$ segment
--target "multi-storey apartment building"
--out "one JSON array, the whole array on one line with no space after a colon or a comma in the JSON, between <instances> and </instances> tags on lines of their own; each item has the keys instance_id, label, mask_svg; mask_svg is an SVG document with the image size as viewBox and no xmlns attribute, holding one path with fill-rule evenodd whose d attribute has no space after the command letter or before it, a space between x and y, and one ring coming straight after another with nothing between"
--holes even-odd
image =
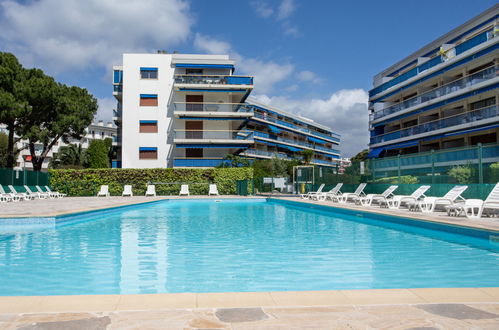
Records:
<instances>
[{"instance_id":1,"label":"multi-storey apartment building","mask_svg":"<svg viewBox=\"0 0 499 330\"><path fill-rule=\"evenodd\" d=\"M499 142L499 73L499 6L498 4L429 44L378 74L374 78L374 87L369 93L369 112L370 146L369 158L379 158L437 150ZM462 162L467 159L455 159Z\"/></svg>"},{"instance_id":2,"label":"multi-storey apartment building","mask_svg":"<svg viewBox=\"0 0 499 330\"><path fill-rule=\"evenodd\" d=\"M298 155L301 150L310 149L315 151L314 163L333 166L340 153L333 147L339 145L339 137L328 128L301 117L296 116L253 102L245 102L253 89L253 77L234 75L235 63L226 55L194 55L159 52L155 54L123 54L123 66L115 66L113 80L115 96L118 102L113 118L118 127L118 160L115 167L132 168L202 167L212 167L223 163L225 155L232 154L255 158L285 157L290 158Z\"/></svg>"}]
</instances>

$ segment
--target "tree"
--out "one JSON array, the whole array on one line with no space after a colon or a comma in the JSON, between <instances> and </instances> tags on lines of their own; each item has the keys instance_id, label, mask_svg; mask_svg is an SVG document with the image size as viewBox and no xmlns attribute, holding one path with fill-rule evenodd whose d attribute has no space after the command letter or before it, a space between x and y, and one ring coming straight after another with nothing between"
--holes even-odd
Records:
<instances>
[{"instance_id":1,"label":"tree","mask_svg":"<svg viewBox=\"0 0 499 330\"><path fill-rule=\"evenodd\" d=\"M20 138L15 139L15 133L20 123L18 119L26 115L30 111L30 107L20 96L25 76L25 70L13 54L0 52L0 123L6 125L8 133L6 152L6 159L5 166L9 168L13 168L16 157L15 144Z\"/></svg>"},{"instance_id":2,"label":"tree","mask_svg":"<svg viewBox=\"0 0 499 330\"><path fill-rule=\"evenodd\" d=\"M314 151L310 149L306 149L300 152L300 155L301 153L303 163L309 165L314 155Z\"/></svg>"},{"instance_id":3,"label":"tree","mask_svg":"<svg viewBox=\"0 0 499 330\"><path fill-rule=\"evenodd\" d=\"M62 138L66 140L70 138L81 139L85 129L91 122L97 110L97 100L84 89L77 87L69 87L65 85L56 83L53 78L46 76L40 69L32 69L27 71L23 96L32 108L29 115L20 119L21 124L17 130L17 134L28 140L28 145L32 159L33 169L37 171L41 170L43 162L52 147ZM41 150L39 154L35 152L37 144L41 144Z\"/></svg>"},{"instance_id":4,"label":"tree","mask_svg":"<svg viewBox=\"0 0 499 330\"><path fill-rule=\"evenodd\" d=\"M455 179L459 184L462 184L471 183L472 174L472 170L471 166L467 165L469 166L455 166L451 168L448 172L448 175Z\"/></svg>"},{"instance_id":5,"label":"tree","mask_svg":"<svg viewBox=\"0 0 499 330\"><path fill-rule=\"evenodd\" d=\"M102 140L92 140L87 150L88 160L88 168L109 168L108 150L104 141Z\"/></svg>"},{"instance_id":6,"label":"tree","mask_svg":"<svg viewBox=\"0 0 499 330\"><path fill-rule=\"evenodd\" d=\"M364 149L353 157L351 159L352 162L361 161L365 161L367 159L368 151L367 149Z\"/></svg>"},{"instance_id":7,"label":"tree","mask_svg":"<svg viewBox=\"0 0 499 330\"><path fill-rule=\"evenodd\" d=\"M87 162L87 151L83 150L81 144L69 144L68 146L64 146L60 148L58 153L56 159L54 159L54 168L58 167L69 168L82 168L86 166Z\"/></svg>"}]
</instances>

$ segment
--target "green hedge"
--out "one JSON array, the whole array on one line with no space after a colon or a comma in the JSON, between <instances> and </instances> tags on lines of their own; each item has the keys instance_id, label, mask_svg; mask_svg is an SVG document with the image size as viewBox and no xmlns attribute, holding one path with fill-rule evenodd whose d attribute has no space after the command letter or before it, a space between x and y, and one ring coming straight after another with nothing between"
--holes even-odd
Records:
<instances>
[{"instance_id":1,"label":"green hedge","mask_svg":"<svg viewBox=\"0 0 499 330\"><path fill-rule=\"evenodd\" d=\"M50 170L50 186L55 190L66 193L70 196L95 196L101 185L108 185L111 195L121 195L124 184L132 184L134 195L144 195L148 182L176 183L174 184L156 184L156 191L158 195L178 195L181 184L188 184L191 195L206 195L208 191L208 183L216 183L219 193L223 195L236 193L236 180L253 179L253 168L224 168L202 169L170 169L85 169L81 170L67 169Z\"/></svg>"}]
</instances>

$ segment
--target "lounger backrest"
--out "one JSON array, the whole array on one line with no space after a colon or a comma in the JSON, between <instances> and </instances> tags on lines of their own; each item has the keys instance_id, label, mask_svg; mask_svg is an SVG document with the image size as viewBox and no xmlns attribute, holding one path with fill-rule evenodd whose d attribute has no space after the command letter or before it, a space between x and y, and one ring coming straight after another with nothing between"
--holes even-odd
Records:
<instances>
[{"instance_id":1,"label":"lounger backrest","mask_svg":"<svg viewBox=\"0 0 499 330\"><path fill-rule=\"evenodd\" d=\"M493 189L489 194L485 201L485 202L499 204L499 183L497 183Z\"/></svg>"},{"instance_id":2,"label":"lounger backrest","mask_svg":"<svg viewBox=\"0 0 499 330\"><path fill-rule=\"evenodd\" d=\"M49 186L45 185L45 188L47 192L52 192L52 191Z\"/></svg>"},{"instance_id":3,"label":"lounger backrest","mask_svg":"<svg viewBox=\"0 0 499 330\"><path fill-rule=\"evenodd\" d=\"M427 185L422 185L410 195L412 197L416 199L419 199L427 190L431 188L431 186Z\"/></svg>"},{"instance_id":4,"label":"lounger backrest","mask_svg":"<svg viewBox=\"0 0 499 330\"><path fill-rule=\"evenodd\" d=\"M334 194L338 194L340 190L343 185L343 183L338 183L334 188L330 190L330 193Z\"/></svg>"},{"instance_id":5,"label":"lounger backrest","mask_svg":"<svg viewBox=\"0 0 499 330\"><path fill-rule=\"evenodd\" d=\"M34 194L33 193L29 187L30 186L24 185L25 190L30 194Z\"/></svg>"},{"instance_id":6,"label":"lounger backrest","mask_svg":"<svg viewBox=\"0 0 499 330\"><path fill-rule=\"evenodd\" d=\"M383 197L387 197L391 195L398 187L398 185L393 185L388 188L381 194Z\"/></svg>"},{"instance_id":7,"label":"lounger backrest","mask_svg":"<svg viewBox=\"0 0 499 330\"><path fill-rule=\"evenodd\" d=\"M317 189L317 193L318 193L322 192L323 188L324 188L325 184L321 184L318 190Z\"/></svg>"},{"instance_id":8,"label":"lounger backrest","mask_svg":"<svg viewBox=\"0 0 499 330\"><path fill-rule=\"evenodd\" d=\"M8 185L8 187L12 193L18 194L17 193L17 192L15 188L11 185Z\"/></svg>"},{"instance_id":9,"label":"lounger backrest","mask_svg":"<svg viewBox=\"0 0 499 330\"><path fill-rule=\"evenodd\" d=\"M45 193L41 188L40 186L36 185L35 187L37 191L41 193Z\"/></svg>"},{"instance_id":10,"label":"lounger backrest","mask_svg":"<svg viewBox=\"0 0 499 330\"><path fill-rule=\"evenodd\" d=\"M188 193L189 191L189 186L185 184L183 184L182 186L181 184L181 189L180 193Z\"/></svg>"},{"instance_id":11,"label":"lounger backrest","mask_svg":"<svg viewBox=\"0 0 499 330\"><path fill-rule=\"evenodd\" d=\"M216 184L210 184L209 187L209 193L214 193L218 194L218 190Z\"/></svg>"},{"instance_id":12,"label":"lounger backrest","mask_svg":"<svg viewBox=\"0 0 499 330\"><path fill-rule=\"evenodd\" d=\"M359 195L362 193L365 188L367 184L366 183L363 183L359 184L359 185L355 191L354 194Z\"/></svg>"},{"instance_id":13,"label":"lounger backrest","mask_svg":"<svg viewBox=\"0 0 499 330\"><path fill-rule=\"evenodd\" d=\"M100 189L100 193L103 194L107 194L108 192L108 185L102 185Z\"/></svg>"},{"instance_id":14,"label":"lounger backrest","mask_svg":"<svg viewBox=\"0 0 499 330\"><path fill-rule=\"evenodd\" d=\"M454 186L449 192L442 197L443 198L448 199L453 201L457 199L468 187L469 186Z\"/></svg>"},{"instance_id":15,"label":"lounger backrest","mask_svg":"<svg viewBox=\"0 0 499 330\"><path fill-rule=\"evenodd\" d=\"M3 187L3 185L0 185L0 193L2 194L6 194L6 192Z\"/></svg>"},{"instance_id":16,"label":"lounger backrest","mask_svg":"<svg viewBox=\"0 0 499 330\"><path fill-rule=\"evenodd\" d=\"M124 188L124 193L130 194L132 191L132 186L130 185L125 185Z\"/></svg>"},{"instance_id":17,"label":"lounger backrest","mask_svg":"<svg viewBox=\"0 0 499 330\"><path fill-rule=\"evenodd\" d=\"M147 188L147 193L155 193L155 185L148 185Z\"/></svg>"}]
</instances>

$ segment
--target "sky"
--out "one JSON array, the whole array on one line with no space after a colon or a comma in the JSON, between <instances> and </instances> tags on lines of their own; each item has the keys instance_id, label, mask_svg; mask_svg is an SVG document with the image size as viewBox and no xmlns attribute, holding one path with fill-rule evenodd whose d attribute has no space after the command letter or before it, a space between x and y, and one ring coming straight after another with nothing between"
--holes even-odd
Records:
<instances>
[{"instance_id":1,"label":"sky","mask_svg":"<svg viewBox=\"0 0 499 330\"><path fill-rule=\"evenodd\" d=\"M494 5L497 1L487 0L368 0L362 1L316 0L76 0L0 0L0 50L14 53L25 67L38 67L61 82L86 88L99 100L98 118L110 122L116 102L112 96L112 65L120 65L123 52L155 52L159 50L177 51L181 53L228 54L236 61L236 74L255 76L253 98L286 111L307 117L331 128L342 136L341 148L343 156L349 157L366 148L369 139L367 102L373 76L435 39Z\"/></svg>"}]
</instances>

